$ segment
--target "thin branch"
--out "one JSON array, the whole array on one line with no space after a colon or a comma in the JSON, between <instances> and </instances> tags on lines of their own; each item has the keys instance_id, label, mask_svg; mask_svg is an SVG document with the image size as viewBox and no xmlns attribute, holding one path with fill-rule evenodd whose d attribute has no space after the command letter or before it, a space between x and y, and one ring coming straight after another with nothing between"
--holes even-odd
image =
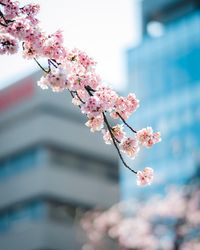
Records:
<instances>
[{"instance_id":1,"label":"thin branch","mask_svg":"<svg viewBox=\"0 0 200 250\"><path fill-rule=\"evenodd\" d=\"M73 99L75 97L73 93L73 91L71 91L68 89L69 92ZM81 106L79 105L78 106L81 110Z\"/></svg>"},{"instance_id":2,"label":"thin branch","mask_svg":"<svg viewBox=\"0 0 200 250\"><path fill-rule=\"evenodd\" d=\"M80 100L82 104L86 104L85 103L78 94L77 91L74 91L74 92L79 100Z\"/></svg>"},{"instance_id":3,"label":"thin branch","mask_svg":"<svg viewBox=\"0 0 200 250\"><path fill-rule=\"evenodd\" d=\"M0 21L0 25L5 26L3 27L8 27L8 25L1 22Z\"/></svg>"},{"instance_id":4,"label":"thin branch","mask_svg":"<svg viewBox=\"0 0 200 250\"><path fill-rule=\"evenodd\" d=\"M112 134L114 138L117 143L121 143L115 136L112 131ZM110 125L111 132L113 129ZM110 133L110 132L109 131L109 133Z\"/></svg>"},{"instance_id":5,"label":"thin branch","mask_svg":"<svg viewBox=\"0 0 200 250\"><path fill-rule=\"evenodd\" d=\"M74 98L73 91L68 90L70 91L69 92L72 97L73 98Z\"/></svg>"},{"instance_id":6,"label":"thin branch","mask_svg":"<svg viewBox=\"0 0 200 250\"><path fill-rule=\"evenodd\" d=\"M53 63L57 64L57 66L61 65L61 63L59 63L54 59L50 59Z\"/></svg>"},{"instance_id":7,"label":"thin branch","mask_svg":"<svg viewBox=\"0 0 200 250\"><path fill-rule=\"evenodd\" d=\"M59 67L55 64L57 62L50 59L48 59L49 70L50 68L51 63L55 68Z\"/></svg>"},{"instance_id":8,"label":"thin branch","mask_svg":"<svg viewBox=\"0 0 200 250\"><path fill-rule=\"evenodd\" d=\"M84 87L90 91L95 92L97 91L95 90L88 85Z\"/></svg>"},{"instance_id":9,"label":"thin branch","mask_svg":"<svg viewBox=\"0 0 200 250\"><path fill-rule=\"evenodd\" d=\"M6 25L8 23L8 21L4 16L3 12L0 10L0 18L1 16L4 21Z\"/></svg>"},{"instance_id":10,"label":"thin branch","mask_svg":"<svg viewBox=\"0 0 200 250\"><path fill-rule=\"evenodd\" d=\"M39 67L46 73L50 73L50 68L47 70L38 62L36 58L33 58Z\"/></svg>"},{"instance_id":11,"label":"thin branch","mask_svg":"<svg viewBox=\"0 0 200 250\"><path fill-rule=\"evenodd\" d=\"M94 95L90 92L93 91L89 88L88 87L90 86L85 86L86 91L87 91L90 96L92 96Z\"/></svg>"},{"instance_id":12,"label":"thin branch","mask_svg":"<svg viewBox=\"0 0 200 250\"><path fill-rule=\"evenodd\" d=\"M0 9L0 16L3 20L5 23L0 22L0 26L1 25L5 27L9 26L8 25L8 19L7 21L5 17L4 16L4 15Z\"/></svg>"},{"instance_id":13,"label":"thin branch","mask_svg":"<svg viewBox=\"0 0 200 250\"><path fill-rule=\"evenodd\" d=\"M132 128L125 120L118 112L116 112L117 114L123 122L132 132L137 133L137 131Z\"/></svg>"},{"instance_id":14,"label":"thin branch","mask_svg":"<svg viewBox=\"0 0 200 250\"><path fill-rule=\"evenodd\" d=\"M105 124L106 124L109 131L111 135L111 137L115 147L116 148L120 158L125 167L135 174L137 174L137 172L127 165L121 154L121 153L117 145L116 140L113 134L107 119L105 113L104 115L104 111L102 114L103 114Z\"/></svg>"}]
</instances>

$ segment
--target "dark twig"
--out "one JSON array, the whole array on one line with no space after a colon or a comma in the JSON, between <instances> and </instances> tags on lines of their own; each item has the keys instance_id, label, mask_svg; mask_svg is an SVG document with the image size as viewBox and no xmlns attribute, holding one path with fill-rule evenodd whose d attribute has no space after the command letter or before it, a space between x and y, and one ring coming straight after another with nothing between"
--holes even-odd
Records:
<instances>
[{"instance_id":1,"label":"dark twig","mask_svg":"<svg viewBox=\"0 0 200 250\"><path fill-rule=\"evenodd\" d=\"M62 63L58 63L55 59L49 59L58 66Z\"/></svg>"},{"instance_id":2,"label":"dark twig","mask_svg":"<svg viewBox=\"0 0 200 250\"><path fill-rule=\"evenodd\" d=\"M74 97L73 91L68 90L70 91L69 92L72 97L73 99Z\"/></svg>"},{"instance_id":3,"label":"dark twig","mask_svg":"<svg viewBox=\"0 0 200 250\"><path fill-rule=\"evenodd\" d=\"M49 59L48 60L48 64L50 69L50 65L53 65L56 69L58 66L55 60Z\"/></svg>"},{"instance_id":4,"label":"dark twig","mask_svg":"<svg viewBox=\"0 0 200 250\"><path fill-rule=\"evenodd\" d=\"M70 94L72 97L73 99L75 97L73 91L68 90ZM81 106L79 105L78 106L81 110Z\"/></svg>"},{"instance_id":5,"label":"dark twig","mask_svg":"<svg viewBox=\"0 0 200 250\"><path fill-rule=\"evenodd\" d=\"M0 18L1 16L6 23L7 21L4 16L3 12L0 10Z\"/></svg>"},{"instance_id":6,"label":"dark twig","mask_svg":"<svg viewBox=\"0 0 200 250\"><path fill-rule=\"evenodd\" d=\"M51 69L49 67L47 71L39 62L38 62L36 58L34 58L35 61L40 68L46 73L50 73Z\"/></svg>"},{"instance_id":7,"label":"dark twig","mask_svg":"<svg viewBox=\"0 0 200 250\"><path fill-rule=\"evenodd\" d=\"M113 134L110 126L107 119L105 113L104 115L104 111L103 113L104 121L109 131L113 142L115 147L116 148L120 158L125 167L135 174L137 174L137 172L128 166L124 160L119 149L117 145L116 140Z\"/></svg>"},{"instance_id":8,"label":"dark twig","mask_svg":"<svg viewBox=\"0 0 200 250\"><path fill-rule=\"evenodd\" d=\"M92 92L96 92L96 90L95 90L88 85L84 87L86 88L86 89Z\"/></svg>"},{"instance_id":9,"label":"dark twig","mask_svg":"<svg viewBox=\"0 0 200 250\"><path fill-rule=\"evenodd\" d=\"M9 26L8 25L1 22L0 21L0 25L4 26L5 27Z\"/></svg>"},{"instance_id":10,"label":"dark twig","mask_svg":"<svg viewBox=\"0 0 200 250\"><path fill-rule=\"evenodd\" d=\"M86 104L85 103L78 94L77 91L74 91L74 92L79 100L80 100L82 104Z\"/></svg>"},{"instance_id":11,"label":"dark twig","mask_svg":"<svg viewBox=\"0 0 200 250\"><path fill-rule=\"evenodd\" d=\"M116 112L117 114L123 122L132 132L137 133L137 131L132 128L125 120L118 112Z\"/></svg>"},{"instance_id":12,"label":"dark twig","mask_svg":"<svg viewBox=\"0 0 200 250\"><path fill-rule=\"evenodd\" d=\"M90 96L94 96L93 95L91 92L92 90L88 87L90 86L85 86L86 91L87 91Z\"/></svg>"},{"instance_id":13,"label":"dark twig","mask_svg":"<svg viewBox=\"0 0 200 250\"><path fill-rule=\"evenodd\" d=\"M8 24L8 20L4 17L4 15L0 9L0 16L3 20L5 23L0 22L0 26L1 25L5 27L9 26L6 24Z\"/></svg>"},{"instance_id":14,"label":"dark twig","mask_svg":"<svg viewBox=\"0 0 200 250\"><path fill-rule=\"evenodd\" d=\"M113 132L112 133L112 134L114 138L117 143L121 143L115 136L113 133ZM112 130L114 129L110 126L111 131L114 131ZM109 131L109 133L110 133L110 132Z\"/></svg>"}]
</instances>

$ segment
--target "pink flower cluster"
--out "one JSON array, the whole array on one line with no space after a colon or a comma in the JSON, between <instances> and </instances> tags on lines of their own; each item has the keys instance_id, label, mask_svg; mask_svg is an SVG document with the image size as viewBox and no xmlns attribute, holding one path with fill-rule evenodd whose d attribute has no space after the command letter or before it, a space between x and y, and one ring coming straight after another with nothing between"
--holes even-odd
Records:
<instances>
[{"instance_id":1,"label":"pink flower cluster","mask_svg":"<svg viewBox=\"0 0 200 250\"><path fill-rule=\"evenodd\" d=\"M113 135L116 139L117 141L121 142L125 137L125 132L123 131L124 127L122 123L122 125L117 124L117 125L112 127L111 130ZM112 142L112 138L110 132L108 130L104 131L106 130L101 131L103 132L103 138L106 144L111 144Z\"/></svg>"},{"instance_id":2,"label":"pink flower cluster","mask_svg":"<svg viewBox=\"0 0 200 250\"><path fill-rule=\"evenodd\" d=\"M136 110L139 106L139 101L136 97L135 94L131 93L127 96L127 98L122 97L118 97L115 104L115 110L111 113L111 117L115 119L119 118L120 116L125 120L129 118L132 113L136 111Z\"/></svg>"},{"instance_id":3,"label":"pink flower cluster","mask_svg":"<svg viewBox=\"0 0 200 250\"><path fill-rule=\"evenodd\" d=\"M135 158L135 157L137 154L139 150L138 140L137 142L136 138L132 138L128 137L129 138L123 138L125 139L121 142L120 146L121 146L122 153L123 152L129 156L129 157L134 158Z\"/></svg>"},{"instance_id":4,"label":"pink flower cluster","mask_svg":"<svg viewBox=\"0 0 200 250\"><path fill-rule=\"evenodd\" d=\"M90 128L91 132L99 131L102 130L104 122L104 120L102 114L101 115L94 117L93 115L90 119L89 117L89 120L84 124Z\"/></svg>"},{"instance_id":5,"label":"pink flower cluster","mask_svg":"<svg viewBox=\"0 0 200 250\"><path fill-rule=\"evenodd\" d=\"M137 138L140 143L141 144L146 147L148 148L155 144L156 143L160 142L161 140L160 133L158 132L153 133L153 129L151 127L147 127L142 129L137 132Z\"/></svg>"},{"instance_id":6,"label":"pink flower cluster","mask_svg":"<svg viewBox=\"0 0 200 250\"><path fill-rule=\"evenodd\" d=\"M6 20L7 18L7 20L15 18L20 12L20 10L18 2L9 0L2 0L1 3L3 4L4 10L4 16Z\"/></svg>"},{"instance_id":7,"label":"pink flower cluster","mask_svg":"<svg viewBox=\"0 0 200 250\"><path fill-rule=\"evenodd\" d=\"M45 89L49 87L50 86L54 92L57 92L61 90L62 89L64 90L66 88L67 82L66 77L66 73L64 69L60 67L56 67L58 68L53 68L46 76L42 76L42 77L38 83L39 86L43 89Z\"/></svg>"},{"instance_id":8,"label":"pink flower cluster","mask_svg":"<svg viewBox=\"0 0 200 250\"><path fill-rule=\"evenodd\" d=\"M7 34L0 34L0 55L7 54L13 54L17 52L18 50L18 44L17 42L11 35Z\"/></svg>"},{"instance_id":9,"label":"pink flower cluster","mask_svg":"<svg viewBox=\"0 0 200 250\"><path fill-rule=\"evenodd\" d=\"M154 177L153 174L154 172L152 168L148 167L147 167L142 171L138 171L137 174L137 185L142 186L146 185L150 185L152 182Z\"/></svg>"},{"instance_id":10,"label":"pink flower cluster","mask_svg":"<svg viewBox=\"0 0 200 250\"><path fill-rule=\"evenodd\" d=\"M149 196L148 199L143 199L139 198L134 200L128 201L127 200L115 205L109 209L103 212L91 211L86 213L81 220L81 224L87 236L88 240L87 244L88 248L93 250L112 249L119 249L128 250L132 249L139 250L170 250L175 249L186 250L200 250L200 239L199 235L200 223L200 188L198 183L180 189L180 187L176 186L166 189L166 193L161 196ZM150 177L152 172L153 171L146 167L142 174L144 178ZM109 243L108 239L112 239L113 245L106 245L107 241ZM190 183L195 183L194 181Z\"/></svg>"},{"instance_id":11,"label":"pink flower cluster","mask_svg":"<svg viewBox=\"0 0 200 250\"><path fill-rule=\"evenodd\" d=\"M2 14L0 17L0 54L13 54L17 52L20 44L23 50L23 57L27 59L34 59L40 67L45 73L37 84L44 89L50 88L54 91L59 91L68 90L72 96L72 103L80 108L86 116L88 120L85 124L90 128L91 132L99 131L103 131L103 138L107 144L113 143L122 160L121 152L132 158L136 156L139 151L140 144L146 147L150 147L154 144L160 141L160 133L154 133L151 127L137 131L133 130L131 131L137 134L134 136L127 136L122 125L116 124L111 127L109 122L108 115L112 118L121 120L124 124L130 128L126 121L136 110L139 106L139 101L132 92L126 97L119 96L116 92L102 82L101 78L97 73L95 68L96 62L84 52L78 49L70 50L63 45L63 36L61 31L59 30L52 34L46 34L39 26L39 21L35 16L39 12L40 6L36 4L28 4L22 7L19 6L19 2L11 0L1 0L0 3ZM41 58L47 59L47 64L45 68L37 61ZM140 182L149 184L151 180ZM122 159L123 165L127 166ZM139 171L137 176L141 175ZM132 172L137 173L134 169Z\"/></svg>"}]
</instances>

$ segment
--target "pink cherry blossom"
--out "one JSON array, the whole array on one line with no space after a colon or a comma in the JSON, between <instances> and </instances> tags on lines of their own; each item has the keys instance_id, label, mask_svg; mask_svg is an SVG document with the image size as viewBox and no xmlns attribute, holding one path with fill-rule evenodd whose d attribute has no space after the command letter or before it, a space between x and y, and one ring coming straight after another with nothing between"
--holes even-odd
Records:
<instances>
[{"instance_id":1,"label":"pink cherry blossom","mask_svg":"<svg viewBox=\"0 0 200 250\"><path fill-rule=\"evenodd\" d=\"M83 113L86 113L92 116L97 116L101 114L103 110L102 106L98 97L96 96L90 96L87 100L85 104L82 108Z\"/></svg>"},{"instance_id":2,"label":"pink cherry blossom","mask_svg":"<svg viewBox=\"0 0 200 250\"><path fill-rule=\"evenodd\" d=\"M139 106L139 100L137 99L135 94L134 93L130 93L127 97L128 104L127 111L131 113L135 112L136 110Z\"/></svg>"},{"instance_id":3,"label":"pink cherry blossom","mask_svg":"<svg viewBox=\"0 0 200 250\"><path fill-rule=\"evenodd\" d=\"M62 44L63 42L63 36L61 31L59 30L55 32L55 33L48 36L44 39L42 46L43 56L49 58L57 60L63 58L65 58L66 54L66 51Z\"/></svg>"},{"instance_id":4,"label":"pink cherry blossom","mask_svg":"<svg viewBox=\"0 0 200 250\"><path fill-rule=\"evenodd\" d=\"M15 21L10 24L9 25L6 29L6 31L16 38L20 40L26 40L26 37L30 35L33 31L33 29L30 24L29 20L23 17L17 17Z\"/></svg>"},{"instance_id":5,"label":"pink cherry blossom","mask_svg":"<svg viewBox=\"0 0 200 250\"><path fill-rule=\"evenodd\" d=\"M102 130L103 135L103 139L106 145L107 144L111 144L112 143L112 139L109 131L107 130Z\"/></svg>"},{"instance_id":6,"label":"pink cherry blossom","mask_svg":"<svg viewBox=\"0 0 200 250\"><path fill-rule=\"evenodd\" d=\"M76 96L75 95L72 99L72 104L74 104L76 106L80 106L82 103L78 97Z\"/></svg>"},{"instance_id":7,"label":"pink cherry blossom","mask_svg":"<svg viewBox=\"0 0 200 250\"><path fill-rule=\"evenodd\" d=\"M16 17L19 13L19 2L17 1L5 0L7 1L0 1L4 4L3 8L4 16L6 19L12 19Z\"/></svg>"},{"instance_id":8,"label":"pink cherry blossom","mask_svg":"<svg viewBox=\"0 0 200 250\"><path fill-rule=\"evenodd\" d=\"M153 176L154 170L152 168L148 167L147 167L142 171L138 171L137 174L137 185L142 186L149 185L151 184L153 180Z\"/></svg>"},{"instance_id":9,"label":"pink cherry blossom","mask_svg":"<svg viewBox=\"0 0 200 250\"><path fill-rule=\"evenodd\" d=\"M76 64L78 63L73 61L68 63L64 62L62 63L65 64L66 69L69 73L68 76L68 80L70 84L70 90L84 90L86 86L88 86L92 89L96 89L101 82L101 80L100 76L92 71L89 72L85 70L85 68L80 64Z\"/></svg>"},{"instance_id":10,"label":"pink cherry blossom","mask_svg":"<svg viewBox=\"0 0 200 250\"><path fill-rule=\"evenodd\" d=\"M113 136L120 142L124 139L125 135L125 132L123 131L124 127L122 123L122 125L116 124L118 125L114 126L111 128ZM106 131L103 131L103 138L106 144L111 144L112 140L110 133L107 129Z\"/></svg>"},{"instance_id":11,"label":"pink cherry blossom","mask_svg":"<svg viewBox=\"0 0 200 250\"><path fill-rule=\"evenodd\" d=\"M73 99L72 98L72 103L77 106L79 106L86 102L86 101L89 97L88 93L84 90L80 89L75 92L76 93ZM89 116L88 114L88 118L92 118L94 116L89 117Z\"/></svg>"},{"instance_id":12,"label":"pink cherry blossom","mask_svg":"<svg viewBox=\"0 0 200 250\"><path fill-rule=\"evenodd\" d=\"M116 100L115 103L115 107L113 112L111 112L111 117L115 119L119 118L119 114L124 120L127 120L133 112L135 112L139 105L139 101L136 97L135 94L131 93L130 93L127 98L119 96Z\"/></svg>"},{"instance_id":13,"label":"pink cherry blossom","mask_svg":"<svg viewBox=\"0 0 200 250\"><path fill-rule=\"evenodd\" d=\"M114 91L110 88L102 86L98 86L97 90L95 94L97 96L98 96L105 110L111 111L114 107L116 101L118 97L118 96L115 91Z\"/></svg>"},{"instance_id":14,"label":"pink cherry blossom","mask_svg":"<svg viewBox=\"0 0 200 250\"><path fill-rule=\"evenodd\" d=\"M97 64L96 63L93 59L94 58L91 58L84 52L76 48L74 49L70 52L68 56L69 60L78 62L82 65L83 65L84 68L89 69Z\"/></svg>"},{"instance_id":15,"label":"pink cherry blossom","mask_svg":"<svg viewBox=\"0 0 200 250\"><path fill-rule=\"evenodd\" d=\"M128 137L129 138L125 138L120 144L120 147L121 151L128 155L131 158L135 158L135 157L139 151L139 147L138 142L136 138L132 138Z\"/></svg>"},{"instance_id":16,"label":"pink cherry blossom","mask_svg":"<svg viewBox=\"0 0 200 250\"><path fill-rule=\"evenodd\" d=\"M89 96L88 92L84 89L82 89L84 90L80 89L76 91L78 92L77 93L82 100L85 101L87 100Z\"/></svg>"},{"instance_id":17,"label":"pink cherry blossom","mask_svg":"<svg viewBox=\"0 0 200 250\"><path fill-rule=\"evenodd\" d=\"M48 89L46 88L51 87L54 92L56 92L61 91L65 89L67 84L66 76L66 72L61 68L54 68L51 72L42 77L38 83L38 87L39 86L43 89Z\"/></svg>"},{"instance_id":18,"label":"pink cherry blossom","mask_svg":"<svg viewBox=\"0 0 200 250\"><path fill-rule=\"evenodd\" d=\"M101 83L101 77L97 74L94 72L86 72L84 78L83 75L81 81L83 82L84 86L89 86L93 89L95 90Z\"/></svg>"},{"instance_id":19,"label":"pink cherry blossom","mask_svg":"<svg viewBox=\"0 0 200 250\"><path fill-rule=\"evenodd\" d=\"M89 120L84 124L90 128L91 132L99 131L103 128L104 120L102 115L98 115L100 116L97 116L89 118Z\"/></svg>"},{"instance_id":20,"label":"pink cherry blossom","mask_svg":"<svg viewBox=\"0 0 200 250\"><path fill-rule=\"evenodd\" d=\"M8 5L13 1L11 0L1 0L1 3L4 5Z\"/></svg>"},{"instance_id":21,"label":"pink cherry blossom","mask_svg":"<svg viewBox=\"0 0 200 250\"><path fill-rule=\"evenodd\" d=\"M160 134L161 133L157 132L153 133L153 129L151 127L147 127L142 129L137 132L137 138L140 143L144 146L148 148L155 144L156 143L160 142L161 141Z\"/></svg>"},{"instance_id":22,"label":"pink cherry blossom","mask_svg":"<svg viewBox=\"0 0 200 250\"><path fill-rule=\"evenodd\" d=\"M8 34L0 34L0 55L7 54L13 54L17 52L18 50L18 43L16 39L10 35Z\"/></svg>"},{"instance_id":23,"label":"pink cherry blossom","mask_svg":"<svg viewBox=\"0 0 200 250\"><path fill-rule=\"evenodd\" d=\"M24 58L29 59L31 59L39 57L43 55L42 46L42 42L43 34L40 32L36 32L33 30L32 29L32 33L27 34L26 39L23 44L23 50L22 54Z\"/></svg>"},{"instance_id":24,"label":"pink cherry blossom","mask_svg":"<svg viewBox=\"0 0 200 250\"><path fill-rule=\"evenodd\" d=\"M155 134L154 132L152 136L153 144L157 143L161 141L161 136L160 132L155 132Z\"/></svg>"},{"instance_id":25,"label":"pink cherry blossom","mask_svg":"<svg viewBox=\"0 0 200 250\"><path fill-rule=\"evenodd\" d=\"M40 9L40 6L37 4L29 4L25 5L22 9L21 7L21 12L22 14L26 14L28 16L33 16L38 14Z\"/></svg>"}]
</instances>

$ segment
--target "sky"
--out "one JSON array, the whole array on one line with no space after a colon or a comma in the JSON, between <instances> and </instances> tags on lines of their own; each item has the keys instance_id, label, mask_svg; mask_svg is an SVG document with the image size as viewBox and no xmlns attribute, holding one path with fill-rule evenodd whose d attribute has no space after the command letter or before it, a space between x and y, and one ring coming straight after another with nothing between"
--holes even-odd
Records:
<instances>
[{"instance_id":1,"label":"sky","mask_svg":"<svg viewBox=\"0 0 200 250\"><path fill-rule=\"evenodd\" d=\"M138 6L135 0L48 0L40 0L30 1L20 0L21 4L32 2L41 4L41 12L39 16L41 28L47 32L52 33L59 29L63 31L66 47L73 48L75 47L85 51L98 62L97 69L104 81L118 90L122 89L127 85L126 68L126 50L138 42L139 38L138 11ZM0 56L0 89L1 89L37 69L37 67L33 61L25 60L19 54L12 56Z\"/></svg>"}]
</instances>

